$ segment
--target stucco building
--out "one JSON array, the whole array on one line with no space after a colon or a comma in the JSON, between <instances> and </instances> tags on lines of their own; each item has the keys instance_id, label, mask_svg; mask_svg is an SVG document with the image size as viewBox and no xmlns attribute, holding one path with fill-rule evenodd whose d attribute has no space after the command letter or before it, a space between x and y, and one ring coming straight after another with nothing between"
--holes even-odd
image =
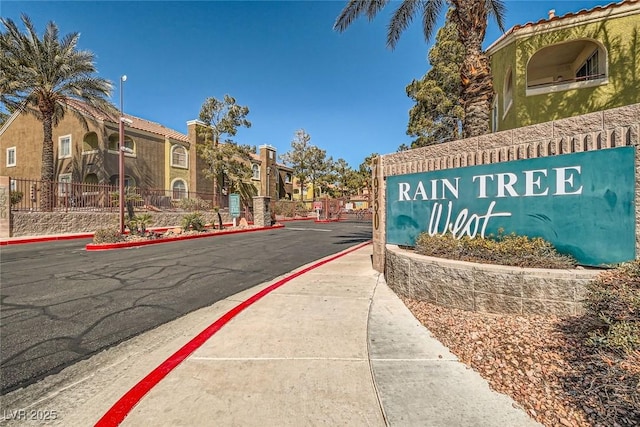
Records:
<instances>
[{"instance_id":1,"label":"stucco building","mask_svg":"<svg viewBox=\"0 0 640 427\"><path fill-rule=\"evenodd\" d=\"M125 115L126 122L124 142L125 151L125 186L158 190L173 200L196 196L205 199L211 199L214 183L202 173L205 163L197 154L195 146L203 141L197 129L204 124L196 120L187 122L187 135L160 124L130 115ZM111 184L116 186L119 181L119 132L117 118L89 107L81 102L70 101L68 110L64 117L53 130L55 178L59 183ZM41 174L43 137L42 123L31 115L14 113L0 129L0 176L8 176L14 179L39 179ZM258 195L279 199L292 197L292 170L276 161L276 148L263 144L251 159L252 176L251 183L256 187ZM228 192L221 175L222 190L220 206L228 206Z\"/></svg>"},{"instance_id":2,"label":"stucco building","mask_svg":"<svg viewBox=\"0 0 640 427\"><path fill-rule=\"evenodd\" d=\"M492 132L502 131L637 103L640 95L640 0L628 0L586 10L582 10L557 17L552 9L548 17L539 21L515 26L488 47L487 52L490 57L495 93L492 115Z\"/></svg>"}]
</instances>

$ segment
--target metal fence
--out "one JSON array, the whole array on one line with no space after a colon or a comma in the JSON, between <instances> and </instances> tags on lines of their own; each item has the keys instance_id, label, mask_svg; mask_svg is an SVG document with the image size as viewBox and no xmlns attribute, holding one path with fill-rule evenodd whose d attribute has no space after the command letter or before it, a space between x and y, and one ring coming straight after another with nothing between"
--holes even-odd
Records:
<instances>
[{"instance_id":1,"label":"metal fence","mask_svg":"<svg viewBox=\"0 0 640 427\"><path fill-rule=\"evenodd\" d=\"M45 210L62 211L93 211L114 212L118 211L119 203L119 185L96 184L62 181L47 183L39 180L12 178L10 184L11 211L41 211ZM149 189L134 187L128 187L125 191L125 200L132 208L165 211L182 211L205 210L213 208L213 193L183 191L179 190ZM50 191L42 191L45 185L49 185Z\"/></svg>"}]
</instances>

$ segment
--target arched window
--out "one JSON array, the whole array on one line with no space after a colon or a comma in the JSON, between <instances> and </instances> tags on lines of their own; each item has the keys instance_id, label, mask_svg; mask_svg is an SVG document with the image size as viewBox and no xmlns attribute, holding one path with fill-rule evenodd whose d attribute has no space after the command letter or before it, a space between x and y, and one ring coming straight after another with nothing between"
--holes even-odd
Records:
<instances>
[{"instance_id":1,"label":"arched window","mask_svg":"<svg viewBox=\"0 0 640 427\"><path fill-rule=\"evenodd\" d=\"M503 117L505 116L511 106L513 102L513 73L511 69L509 69L505 77L504 85L503 90Z\"/></svg>"},{"instance_id":2,"label":"arched window","mask_svg":"<svg viewBox=\"0 0 640 427\"><path fill-rule=\"evenodd\" d=\"M175 167L186 168L188 167L188 154L186 149L181 145L173 145L171 151L171 166Z\"/></svg>"},{"instance_id":3,"label":"arched window","mask_svg":"<svg viewBox=\"0 0 640 427\"><path fill-rule=\"evenodd\" d=\"M109 139L108 150L118 152L119 140L119 134L110 134ZM124 153L129 154L135 153L135 144L132 138L126 135L124 137L124 147L128 148L132 153Z\"/></svg>"},{"instance_id":4,"label":"arched window","mask_svg":"<svg viewBox=\"0 0 640 427\"><path fill-rule=\"evenodd\" d=\"M98 151L99 147L98 138L97 134L94 132L89 132L84 136L83 141L83 153L95 152Z\"/></svg>"},{"instance_id":5,"label":"arched window","mask_svg":"<svg viewBox=\"0 0 640 427\"><path fill-rule=\"evenodd\" d=\"M97 175L94 173L88 173L84 178L83 182L87 184L98 184L99 182Z\"/></svg>"},{"instance_id":6,"label":"arched window","mask_svg":"<svg viewBox=\"0 0 640 427\"><path fill-rule=\"evenodd\" d=\"M599 42L591 39L580 39L556 44L540 49L531 57L527 66L527 95L533 95L562 90L575 89L599 85L607 82L607 52Z\"/></svg>"},{"instance_id":7,"label":"arched window","mask_svg":"<svg viewBox=\"0 0 640 427\"><path fill-rule=\"evenodd\" d=\"M172 187L172 199L177 200L183 199L187 197L187 187L185 182L181 179L177 179L173 182Z\"/></svg>"},{"instance_id":8,"label":"arched window","mask_svg":"<svg viewBox=\"0 0 640 427\"><path fill-rule=\"evenodd\" d=\"M134 178L128 175L125 175L124 180L125 188L131 188L136 187L136 182ZM112 175L110 178L110 184L113 185L118 185L119 183L119 175L115 174L117 175Z\"/></svg>"},{"instance_id":9,"label":"arched window","mask_svg":"<svg viewBox=\"0 0 640 427\"><path fill-rule=\"evenodd\" d=\"M252 179L259 180L260 178L260 172L259 167L257 164L253 164L252 167Z\"/></svg>"}]
</instances>

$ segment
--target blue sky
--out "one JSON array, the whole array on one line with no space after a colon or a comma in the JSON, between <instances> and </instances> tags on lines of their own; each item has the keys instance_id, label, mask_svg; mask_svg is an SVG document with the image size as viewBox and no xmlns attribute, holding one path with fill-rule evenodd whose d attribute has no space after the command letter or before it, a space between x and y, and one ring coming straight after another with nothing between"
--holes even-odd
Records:
<instances>
[{"instance_id":1,"label":"blue sky","mask_svg":"<svg viewBox=\"0 0 640 427\"><path fill-rule=\"evenodd\" d=\"M394 51L386 47L386 24L399 3L392 1L371 23L362 17L343 33L334 32L332 25L347 1L14 1L0 0L0 16L18 21L22 13L29 15L40 34L51 19L57 24L61 35L80 31L80 48L94 52L99 75L114 82L113 103L119 105L119 79L124 73L128 78L124 87L124 111L186 133L186 122L197 118L202 104L207 97L222 98L226 93L250 108L251 129L239 129L235 142L252 145L271 144L281 154L289 150L295 131L302 128L312 137L310 141L335 159L343 158L355 169L370 153L394 153L402 143L410 144L406 129L411 102L404 89L411 80L421 78L428 70L427 54L432 42L425 43L418 18L403 35ZM514 1L505 1L507 9L505 27L545 18L551 8L559 15L610 3L606 1ZM486 47L502 34L491 21L485 41Z\"/></svg>"}]
</instances>

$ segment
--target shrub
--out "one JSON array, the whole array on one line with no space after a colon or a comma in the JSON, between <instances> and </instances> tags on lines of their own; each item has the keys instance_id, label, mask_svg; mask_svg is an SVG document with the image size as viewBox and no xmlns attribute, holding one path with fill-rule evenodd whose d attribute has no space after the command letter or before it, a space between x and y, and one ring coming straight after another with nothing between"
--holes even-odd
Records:
<instances>
[{"instance_id":1,"label":"shrub","mask_svg":"<svg viewBox=\"0 0 640 427\"><path fill-rule=\"evenodd\" d=\"M184 216L182 220L182 226L183 230L187 231L189 230L200 231L204 230L205 224L201 214L197 212L193 212Z\"/></svg>"},{"instance_id":2,"label":"shrub","mask_svg":"<svg viewBox=\"0 0 640 427\"><path fill-rule=\"evenodd\" d=\"M279 215L290 218L297 216L306 216L308 213L305 204L299 201L294 201L285 199L283 200L279 200L274 203L273 212L274 214Z\"/></svg>"},{"instance_id":3,"label":"shrub","mask_svg":"<svg viewBox=\"0 0 640 427\"><path fill-rule=\"evenodd\" d=\"M131 219L130 217L127 226L132 234L145 234L146 232L147 226L153 223L152 216L148 213L144 213L139 215L134 215Z\"/></svg>"},{"instance_id":4,"label":"shrub","mask_svg":"<svg viewBox=\"0 0 640 427\"><path fill-rule=\"evenodd\" d=\"M23 193L20 191L10 191L10 200L11 206L13 206L18 204L22 201L23 197Z\"/></svg>"},{"instance_id":5,"label":"shrub","mask_svg":"<svg viewBox=\"0 0 640 427\"><path fill-rule=\"evenodd\" d=\"M500 230L498 236L491 235L486 238L471 238L467 236L457 239L450 234L430 236L427 232L420 234L416 240L415 248L416 252L424 255L466 261L522 267L541 268L554 268L559 269L572 268L576 267L576 261L570 256L558 253L551 243L539 237L531 238L524 236L519 236L514 233L506 235Z\"/></svg>"},{"instance_id":6,"label":"shrub","mask_svg":"<svg viewBox=\"0 0 640 427\"><path fill-rule=\"evenodd\" d=\"M621 350L625 353L640 349L640 259L620 265L614 269L603 272L593 281L587 287L586 309L590 315L598 320L595 330L590 333L589 343L603 348L609 351Z\"/></svg>"},{"instance_id":7,"label":"shrub","mask_svg":"<svg viewBox=\"0 0 640 427\"><path fill-rule=\"evenodd\" d=\"M95 244L110 243L115 243L124 241L125 237L121 234L119 230L115 229L98 229L94 234L93 241Z\"/></svg>"}]
</instances>

